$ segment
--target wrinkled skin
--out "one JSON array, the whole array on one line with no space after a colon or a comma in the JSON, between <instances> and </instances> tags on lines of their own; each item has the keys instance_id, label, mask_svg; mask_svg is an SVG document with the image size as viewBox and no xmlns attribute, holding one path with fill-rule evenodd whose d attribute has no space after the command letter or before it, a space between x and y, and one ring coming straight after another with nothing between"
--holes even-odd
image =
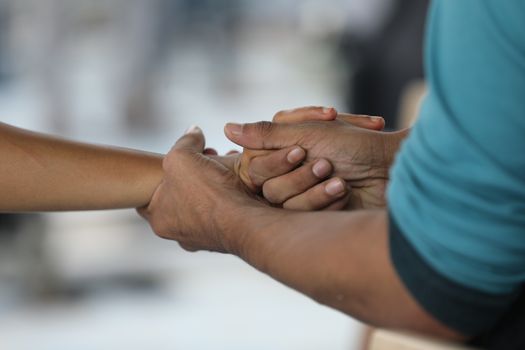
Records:
<instances>
[{"instance_id":1,"label":"wrinkled skin","mask_svg":"<svg viewBox=\"0 0 525 350\"><path fill-rule=\"evenodd\" d=\"M343 178L351 188L350 204L346 207L350 209L365 208L383 208L385 204L385 190L388 179L388 172L393 160L393 155L397 150L401 138L398 133L388 133L363 129L342 120L337 119L329 121L312 121L290 124L280 124L265 122L241 125L230 124L225 129L226 134L230 140L248 149L255 150L273 150L296 145L301 147L307 152L306 163L322 158L326 159L332 164L334 169L333 176ZM243 181L250 178L250 163L253 167L253 159L248 161L249 154L245 154L240 162L238 171Z\"/></svg>"}]
</instances>

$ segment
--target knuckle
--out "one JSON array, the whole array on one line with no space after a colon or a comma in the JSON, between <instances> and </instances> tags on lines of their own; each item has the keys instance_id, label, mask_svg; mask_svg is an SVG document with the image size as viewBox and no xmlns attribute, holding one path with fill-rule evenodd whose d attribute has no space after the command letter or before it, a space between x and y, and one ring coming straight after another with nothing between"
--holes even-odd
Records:
<instances>
[{"instance_id":1,"label":"knuckle","mask_svg":"<svg viewBox=\"0 0 525 350\"><path fill-rule=\"evenodd\" d=\"M281 120L285 117L288 112L287 110L280 110L274 115L273 120L275 122Z\"/></svg>"},{"instance_id":2,"label":"knuckle","mask_svg":"<svg viewBox=\"0 0 525 350\"><path fill-rule=\"evenodd\" d=\"M262 121L254 124L254 128L257 133L263 137L268 136L272 133L273 129L273 123L271 122L266 121Z\"/></svg>"}]
</instances>

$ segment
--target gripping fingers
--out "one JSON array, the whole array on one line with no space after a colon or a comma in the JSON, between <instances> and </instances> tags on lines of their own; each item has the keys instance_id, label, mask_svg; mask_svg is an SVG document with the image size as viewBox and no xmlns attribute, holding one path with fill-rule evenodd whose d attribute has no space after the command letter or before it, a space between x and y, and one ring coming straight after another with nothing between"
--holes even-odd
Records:
<instances>
[{"instance_id":1,"label":"gripping fingers","mask_svg":"<svg viewBox=\"0 0 525 350\"><path fill-rule=\"evenodd\" d=\"M332 173L333 168L330 162L324 159L320 159L304 165L285 175L273 178L265 182L263 186L263 195L270 203L277 204L281 204L287 200L300 194L313 187L321 181L328 177Z\"/></svg>"},{"instance_id":2,"label":"gripping fingers","mask_svg":"<svg viewBox=\"0 0 525 350\"><path fill-rule=\"evenodd\" d=\"M351 190L348 186L347 189L347 194L343 197L342 198L337 200L331 204L321 210L325 211L331 211L348 210L349 202L350 204L352 194Z\"/></svg>"},{"instance_id":3,"label":"gripping fingers","mask_svg":"<svg viewBox=\"0 0 525 350\"><path fill-rule=\"evenodd\" d=\"M307 191L284 202L282 208L294 210L302 210L306 211L319 210L328 207L342 199L348 194L349 190L344 180L340 178L332 178L319 184Z\"/></svg>"},{"instance_id":4,"label":"gripping fingers","mask_svg":"<svg viewBox=\"0 0 525 350\"><path fill-rule=\"evenodd\" d=\"M353 125L354 126L372 130L381 131L385 128L385 121L382 117L362 115L357 115L345 113L339 113L336 119L338 119Z\"/></svg>"},{"instance_id":5,"label":"gripping fingers","mask_svg":"<svg viewBox=\"0 0 525 350\"><path fill-rule=\"evenodd\" d=\"M308 121L315 120L327 120L325 121L334 120L337 116L337 112L334 108L320 107L303 107L294 109L281 111L276 114L273 119L273 122L280 123L291 123Z\"/></svg>"},{"instance_id":6,"label":"gripping fingers","mask_svg":"<svg viewBox=\"0 0 525 350\"><path fill-rule=\"evenodd\" d=\"M379 131L383 130L385 126L385 122L383 118L374 116L349 114L350 113L338 113L334 108L318 107L303 107L294 109L281 111L276 114L273 119L273 122L280 123L293 123L311 121L330 121L336 119L346 122L355 126L367 129Z\"/></svg>"},{"instance_id":7,"label":"gripping fingers","mask_svg":"<svg viewBox=\"0 0 525 350\"><path fill-rule=\"evenodd\" d=\"M288 173L298 166L306 157L306 153L300 146L292 146L279 150L270 152L253 158L249 166L248 173L251 182L256 186L261 186L268 180Z\"/></svg>"}]
</instances>

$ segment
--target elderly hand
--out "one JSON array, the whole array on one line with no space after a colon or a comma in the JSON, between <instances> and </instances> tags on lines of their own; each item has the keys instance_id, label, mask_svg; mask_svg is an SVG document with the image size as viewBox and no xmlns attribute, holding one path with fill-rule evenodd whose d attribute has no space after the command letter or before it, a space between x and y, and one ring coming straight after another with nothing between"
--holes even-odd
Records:
<instances>
[{"instance_id":1,"label":"elderly hand","mask_svg":"<svg viewBox=\"0 0 525 350\"><path fill-rule=\"evenodd\" d=\"M235 252L234 240L227 237L221 228L223 224L222 220L226 220L234 216L238 208L257 207L264 206L247 189L236 175L224 165L204 154L204 136L199 128L193 127L179 140L163 160L164 178L154 193L149 206L137 210L149 222L154 232L161 237L177 241L184 249L192 251L205 250L224 252Z\"/></svg>"},{"instance_id":2,"label":"elderly hand","mask_svg":"<svg viewBox=\"0 0 525 350\"><path fill-rule=\"evenodd\" d=\"M316 159L303 164L307 153L298 146L291 146L279 150L267 151L244 149L242 156L238 159L235 167L236 171L245 184L255 192L261 191L267 200L286 209L301 210L337 210L347 207L351 196L348 188L343 179L336 177L331 177L333 170L332 164L324 158ZM314 107L303 107L296 109L281 111L274 116L273 121L277 123L298 123L308 121L330 121L336 119L346 122L354 126L367 129L381 131L384 127L384 118L338 113L334 108Z\"/></svg>"},{"instance_id":3,"label":"elderly hand","mask_svg":"<svg viewBox=\"0 0 525 350\"><path fill-rule=\"evenodd\" d=\"M407 132L388 133L368 130L354 126L340 119L328 121L310 121L299 123L278 123L262 122L251 124L228 124L225 128L226 136L232 141L250 150L271 150L286 149L292 146L299 146L307 152L306 166L318 159L326 159L334 166L334 176L344 179L351 188L351 202L349 208L380 208L385 206L384 194L388 178L388 172L401 141ZM290 185L287 194L280 191L272 191L272 187L263 185L264 196L271 202L277 202L290 195L295 195L299 192ZM287 183L296 183L297 173L304 170L299 169L287 175ZM344 191L342 182L337 189L334 185L332 189L333 193ZM252 163L247 173L253 172L252 167L257 166ZM281 184L285 178L280 178Z\"/></svg>"}]
</instances>

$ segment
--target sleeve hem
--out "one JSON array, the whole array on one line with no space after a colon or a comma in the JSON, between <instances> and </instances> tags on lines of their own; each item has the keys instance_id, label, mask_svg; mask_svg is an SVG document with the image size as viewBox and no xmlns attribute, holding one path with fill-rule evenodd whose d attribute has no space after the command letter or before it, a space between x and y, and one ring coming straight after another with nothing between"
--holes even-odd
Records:
<instances>
[{"instance_id":1,"label":"sleeve hem","mask_svg":"<svg viewBox=\"0 0 525 350\"><path fill-rule=\"evenodd\" d=\"M405 286L421 306L434 317L447 326L467 336L475 336L495 326L519 295L519 291L509 294L491 294L461 285L445 277L435 270L419 253L400 230L393 216L389 212L389 243L390 255L394 268Z\"/></svg>"}]
</instances>

